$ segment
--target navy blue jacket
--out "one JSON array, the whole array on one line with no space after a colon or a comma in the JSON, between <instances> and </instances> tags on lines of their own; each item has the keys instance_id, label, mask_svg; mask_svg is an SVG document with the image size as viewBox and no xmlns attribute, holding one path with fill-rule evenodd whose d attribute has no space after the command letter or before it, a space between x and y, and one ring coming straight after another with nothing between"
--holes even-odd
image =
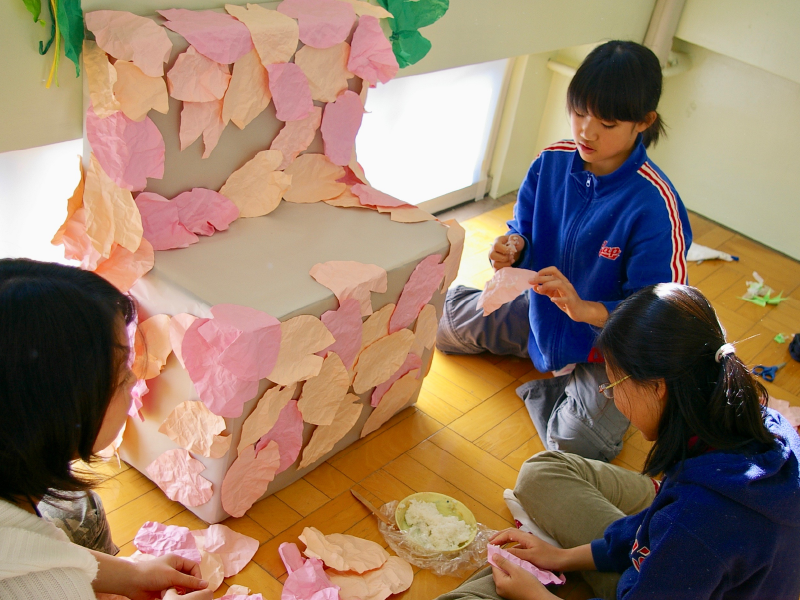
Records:
<instances>
[{"instance_id":1,"label":"navy blue jacket","mask_svg":"<svg viewBox=\"0 0 800 600\"><path fill-rule=\"evenodd\" d=\"M600 571L618 571L622 574L617 590L617 599L665 598L674 599L748 599L797 600L800 594L800 438L792 426L777 412L766 409L765 425L777 438L777 448L751 448L749 452L712 451L686 461L681 469L675 468L668 472L651 506L642 512L616 521L606 529L604 537L590 544L595 563Z\"/></svg>"},{"instance_id":2,"label":"navy blue jacket","mask_svg":"<svg viewBox=\"0 0 800 600\"><path fill-rule=\"evenodd\" d=\"M534 161L519 191L513 220L508 222L510 232L525 237L526 249L515 266L536 271L554 265L568 278L582 299L603 303L610 312L626 297L648 285L666 282L687 283L686 253L691 243L691 230L686 211L676 191L666 177L649 159L640 140L628 158L614 173L599 177L586 170L573 140L565 140L546 148ZM529 318L531 329L528 344L529 355L538 371L558 370L571 363L589 362L597 332L588 324L574 322L545 296L530 292Z\"/></svg>"}]
</instances>

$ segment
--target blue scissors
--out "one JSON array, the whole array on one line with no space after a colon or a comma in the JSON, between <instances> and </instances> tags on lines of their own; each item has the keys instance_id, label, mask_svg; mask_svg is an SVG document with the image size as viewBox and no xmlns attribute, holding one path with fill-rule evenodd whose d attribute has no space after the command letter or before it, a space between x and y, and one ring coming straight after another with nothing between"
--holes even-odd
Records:
<instances>
[{"instance_id":1,"label":"blue scissors","mask_svg":"<svg viewBox=\"0 0 800 600\"><path fill-rule=\"evenodd\" d=\"M788 363L785 362L778 365L768 367L763 365L758 365L753 368L751 372L756 376L759 376L763 379L768 382L773 382L777 371Z\"/></svg>"}]
</instances>

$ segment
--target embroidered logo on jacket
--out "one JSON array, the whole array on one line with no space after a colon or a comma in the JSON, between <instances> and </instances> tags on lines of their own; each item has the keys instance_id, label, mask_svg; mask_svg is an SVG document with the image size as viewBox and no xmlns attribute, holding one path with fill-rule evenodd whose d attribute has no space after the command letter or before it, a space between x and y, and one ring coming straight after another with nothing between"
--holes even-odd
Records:
<instances>
[{"instance_id":1,"label":"embroidered logo on jacket","mask_svg":"<svg viewBox=\"0 0 800 600\"><path fill-rule=\"evenodd\" d=\"M600 248L599 255L600 257L605 258L612 260L616 260L621 254L621 249L618 247L607 247L607 239Z\"/></svg>"},{"instance_id":2,"label":"embroidered logo on jacket","mask_svg":"<svg viewBox=\"0 0 800 600\"><path fill-rule=\"evenodd\" d=\"M638 538L634 542L634 543L630 553L632 562L635 568L639 573L641 565L644 561L649 555L650 551L646 546L641 546L640 548Z\"/></svg>"}]
</instances>

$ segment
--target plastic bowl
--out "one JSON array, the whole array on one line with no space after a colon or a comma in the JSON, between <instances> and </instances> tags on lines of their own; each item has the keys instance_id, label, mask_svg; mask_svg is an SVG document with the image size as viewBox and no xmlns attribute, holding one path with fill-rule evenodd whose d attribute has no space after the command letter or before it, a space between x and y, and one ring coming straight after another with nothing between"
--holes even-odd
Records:
<instances>
[{"instance_id":1,"label":"plastic bowl","mask_svg":"<svg viewBox=\"0 0 800 600\"><path fill-rule=\"evenodd\" d=\"M467 523L470 529L470 536L466 541L456 546L442 551L448 552L461 550L468 546L474 539L477 533L477 522L472 512L461 502L447 495L433 492L421 492L410 495L399 502L395 512L396 523L401 531L408 531L410 526L405 519L406 512L412 500L434 503L439 513L444 516L455 516Z\"/></svg>"}]
</instances>

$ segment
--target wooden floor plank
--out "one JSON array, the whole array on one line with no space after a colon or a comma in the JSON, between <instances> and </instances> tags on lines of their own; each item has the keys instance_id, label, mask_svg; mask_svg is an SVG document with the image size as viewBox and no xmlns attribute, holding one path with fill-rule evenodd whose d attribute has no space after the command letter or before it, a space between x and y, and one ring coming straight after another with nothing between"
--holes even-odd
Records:
<instances>
[{"instance_id":1,"label":"wooden floor plank","mask_svg":"<svg viewBox=\"0 0 800 600\"><path fill-rule=\"evenodd\" d=\"M517 411L520 407L524 407L522 401L516 394L516 383L512 383L473 409L451 423L449 427L468 440L474 441Z\"/></svg>"},{"instance_id":2,"label":"wooden floor plank","mask_svg":"<svg viewBox=\"0 0 800 600\"><path fill-rule=\"evenodd\" d=\"M429 441L445 451L461 459L493 481L504 488L513 487L517 475L516 471L488 452L467 440L448 428L445 428L433 435ZM523 418L530 420L526 413ZM513 415L506 420L514 419Z\"/></svg>"},{"instance_id":3,"label":"wooden floor plank","mask_svg":"<svg viewBox=\"0 0 800 600\"><path fill-rule=\"evenodd\" d=\"M421 390L417 400L416 407L423 412L443 425L447 425L456 419L463 415L463 413L423 387Z\"/></svg>"},{"instance_id":4,"label":"wooden floor plank","mask_svg":"<svg viewBox=\"0 0 800 600\"><path fill-rule=\"evenodd\" d=\"M300 479L274 494L285 503L303 516L307 516L331 499L304 479Z\"/></svg>"},{"instance_id":5,"label":"wooden floor plank","mask_svg":"<svg viewBox=\"0 0 800 600\"><path fill-rule=\"evenodd\" d=\"M485 450L499 459L503 459L513 451L537 434L537 433L526 407L523 405L515 412L475 440L475 445Z\"/></svg>"},{"instance_id":6,"label":"wooden floor plank","mask_svg":"<svg viewBox=\"0 0 800 600\"><path fill-rule=\"evenodd\" d=\"M343 492L351 488L355 484L352 480L326 462L320 465L312 471L306 474L303 478L330 498L336 497Z\"/></svg>"}]
</instances>

